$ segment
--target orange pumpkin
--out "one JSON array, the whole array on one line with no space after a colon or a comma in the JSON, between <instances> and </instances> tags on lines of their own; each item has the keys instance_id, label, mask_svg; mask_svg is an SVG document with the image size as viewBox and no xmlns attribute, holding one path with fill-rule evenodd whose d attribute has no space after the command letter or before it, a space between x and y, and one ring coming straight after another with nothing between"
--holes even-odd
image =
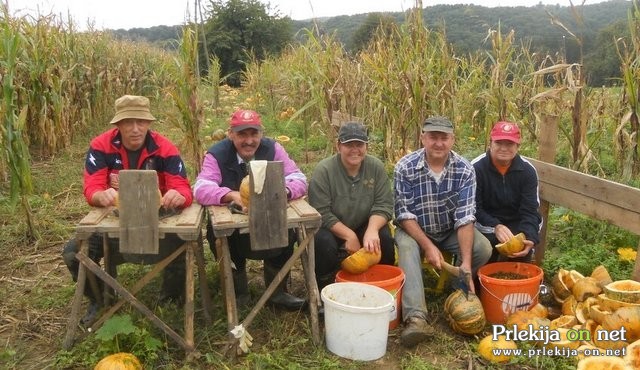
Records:
<instances>
[{"instance_id":1,"label":"orange pumpkin","mask_svg":"<svg viewBox=\"0 0 640 370\"><path fill-rule=\"evenodd\" d=\"M486 324L486 319L482 305L478 297L474 294L470 294L466 298L463 291L458 289L448 296L444 304L444 310L448 321L452 329L459 333L473 335L482 331Z\"/></svg>"},{"instance_id":2,"label":"orange pumpkin","mask_svg":"<svg viewBox=\"0 0 640 370\"><path fill-rule=\"evenodd\" d=\"M506 340L506 336L502 335L498 336L498 340L494 341L492 335L488 335L479 342L477 350L480 355L485 359L490 361L494 363L505 363L509 361L513 357L512 355L498 354L494 353L494 350L501 350L508 349L515 350L518 348L516 343L510 340Z\"/></svg>"},{"instance_id":3,"label":"orange pumpkin","mask_svg":"<svg viewBox=\"0 0 640 370\"><path fill-rule=\"evenodd\" d=\"M358 274L362 273L366 271L372 266L380 262L381 257L381 253L369 252L364 248L360 249L343 260L341 264L342 269L352 274Z\"/></svg>"},{"instance_id":4,"label":"orange pumpkin","mask_svg":"<svg viewBox=\"0 0 640 370\"><path fill-rule=\"evenodd\" d=\"M142 364L136 356L130 353L121 352L106 356L98 362L94 368L94 370L142 370L143 368Z\"/></svg>"}]
</instances>

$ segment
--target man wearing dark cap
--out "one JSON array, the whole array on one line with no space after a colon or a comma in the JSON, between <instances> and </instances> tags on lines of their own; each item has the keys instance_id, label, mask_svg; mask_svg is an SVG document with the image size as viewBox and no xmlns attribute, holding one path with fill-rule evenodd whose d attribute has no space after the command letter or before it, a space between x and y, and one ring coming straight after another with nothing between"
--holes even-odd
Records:
<instances>
[{"instance_id":1,"label":"man wearing dark cap","mask_svg":"<svg viewBox=\"0 0 640 370\"><path fill-rule=\"evenodd\" d=\"M405 326L401 334L401 343L407 347L412 347L433 335L433 329L427 322L427 310L422 275L422 260L426 259L432 266L441 269L442 251L458 255L461 269L472 272L475 277L477 269L486 263L491 255L491 244L474 226L475 220L475 173L470 163L452 149L455 140L453 123L445 117L435 116L425 120L420 137L423 147L401 158L394 168L395 214L397 227L395 238L398 248L399 265L405 273L405 282L402 298L402 310ZM475 290L473 282L469 288Z\"/></svg>"},{"instance_id":2,"label":"man wearing dark cap","mask_svg":"<svg viewBox=\"0 0 640 370\"><path fill-rule=\"evenodd\" d=\"M322 224L315 236L316 273L319 289L335 281L335 276L341 262L349 255L363 248L371 252L377 252L382 254L380 263L394 265L394 243L388 224L393 214L393 197L390 183L383 164L378 158L367 154L368 138L366 127L360 122L349 122L342 125L338 133L337 154L324 159L315 167L309 187L309 203L322 215Z\"/></svg>"},{"instance_id":3,"label":"man wearing dark cap","mask_svg":"<svg viewBox=\"0 0 640 370\"><path fill-rule=\"evenodd\" d=\"M115 101L116 113L110 122L114 127L94 138L91 142L86 156L84 175L84 196L90 205L96 207L106 207L115 205L119 187L118 174L120 170L131 169L157 170L159 189L162 194L161 206L166 209L181 209L189 206L192 202L192 194L184 163L177 148L170 140L158 133L150 130L151 123L156 120L150 111L150 103L148 98L142 96L124 95ZM163 272L162 294L160 300L180 302L184 299L185 277L184 253L168 265ZM159 256L147 257L118 254L118 238L108 238L112 261L116 264L127 262L154 263L169 255L184 243L176 234L167 234L160 242ZM63 251L63 258L75 282L77 279L79 264L75 257L79 247L74 238L66 244ZM98 264L103 255L103 239L101 234L96 233L89 238L89 257ZM86 287L85 294L91 302L82 323L89 324L94 320L100 308L90 288Z\"/></svg>"},{"instance_id":4,"label":"man wearing dark cap","mask_svg":"<svg viewBox=\"0 0 640 370\"><path fill-rule=\"evenodd\" d=\"M234 203L244 207L239 190L241 181L248 173L248 163L253 160L282 161L284 165L285 185L288 199L296 199L305 195L307 188L306 176L302 173L280 144L269 138L263 137L264 128L259 114L252 110L236 110L230 119L226 138L218 142L208 149L194 187L194 196L201 205L220 205ZM237 300L240 305L247 305L250 300L246 268L246 259L264 260L264 275L265 285L268 286L292 254L297 235L291 229L289 233L289 244L282 248L269 250L251 251L250 234L240 234L237 229L228 239L231 258L234 265L233 272L234 287ZM285 278L274 293L269 299L268 303L290 310L298 310L304 307L306 301L287 292L286 285L289 279ZM215 255L215 238L210 223L207 223L207 237L211 250Z\"/></svg>"},{"instance_id":5,"label":"man wearing dark cap","mask_svg":"<svg viewBox=\"0 0 640 370\"><path fill-rule=\"evenodd\" d=\"M517 124L502 121L496 123L493 127L490 134L490 142L488 151L475 158L472 162L476 172L477 184L476 194L477 218L476 226L489 240L493 246L497 244L506 242L521 231L526 237L524 250L507 257L500 256L494 248L492 260L530 261L533 253L533 246L539 242L539 232L542 220L539 210L538 176L535 167L528 161L518 154L521 138L520 130Z\"/></svg>"}]
</instances>

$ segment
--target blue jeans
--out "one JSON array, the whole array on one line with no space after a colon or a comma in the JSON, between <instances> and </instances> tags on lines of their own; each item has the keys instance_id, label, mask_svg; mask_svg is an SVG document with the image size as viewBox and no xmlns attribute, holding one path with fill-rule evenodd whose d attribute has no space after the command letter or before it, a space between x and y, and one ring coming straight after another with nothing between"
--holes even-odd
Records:
<instances>
[{"instance_id":1,"label":"blue jeans","mask_svg":"<svg viewBox=\"0 0 640 370\"><path fill-rule=\"evenodd\" d=\"M402 309L403 321L410 317L415 316L427 319L426 299L424 290L422 261L423 255L421 248L414 239L401 229L397 228L395 234L395 240L398 248L399 266L404 271L405 279L402 296ZM472 260L472 274L475 278L478 269L486 263L491 256L492 251L492 247L488 240L478 230L474 228L474 236ZM440 242L433 241L440 250L459 255L459 249L457 236L457 232L453 232Z\"/></svg>"}]
</instances>

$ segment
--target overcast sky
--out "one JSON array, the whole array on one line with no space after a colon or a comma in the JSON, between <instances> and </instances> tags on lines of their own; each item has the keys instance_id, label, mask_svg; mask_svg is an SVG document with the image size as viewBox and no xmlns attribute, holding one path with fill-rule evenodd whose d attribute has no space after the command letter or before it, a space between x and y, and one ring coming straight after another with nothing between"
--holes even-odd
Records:
<instances>
[{"instance_id":1,"label":"overcast sky","mask_svg":"<svg viewBox=\"0 0 640 370\"><path fill-rule=\"evenodd\" d=\"M10 13L15 16L32 15L62 14L64 21L70 13L74 21L81 29L86 29L87 21L91 22L96 29L108 28L112 29L140 27L145 28L158 25L174 25L183 23L188 19L193 19L195 0L8 0ZM281 15L287 15L297 20L319 17L365 13L380 11L402 11L411 7L416 1L410 0L259 0L264 3L270 3L273 10L276 6ZM491 7L500 6L534 6L539 3L566 6L570 5L570 0L423 0L423 6L442 4L473 4ZM592 4L602 2L602 0L586 0L584 4ZM582 0L574 0L574 5L580 5ZM203 5L208 0L201 0Z\"/></svg>"}]
</instances>

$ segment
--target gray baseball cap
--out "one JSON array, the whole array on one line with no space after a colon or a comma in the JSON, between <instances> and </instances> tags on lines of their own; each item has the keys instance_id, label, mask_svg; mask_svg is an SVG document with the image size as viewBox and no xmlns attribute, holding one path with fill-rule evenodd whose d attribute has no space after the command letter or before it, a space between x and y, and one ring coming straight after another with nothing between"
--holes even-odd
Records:
<instances>
[{"instance_id":1,"label":"gray baseball cap","mask_svg":"<svg viewBox=\"0 0 640 370\"><path fill-rule=\"evenodd\" d=\"M347 122L342 125L339 130L338 137L339 142L343 144L354 141L359 141L364 143L368 143L369 139L368 140L367 129L362 123L356 122Z\"/></svg>"},{"instance_id":2,"label":"gray baseball cap","mask_svg":"<svg viewBox=\"0 0 640 370\"><path fill-rule=\"evenodd\" d=\"M425 120L423 125L422 132L427 132L434 131L448 133L454 133L454 128L452 122L448 118L440 116L432 116Z\"/></svg>"}]
</instances>

